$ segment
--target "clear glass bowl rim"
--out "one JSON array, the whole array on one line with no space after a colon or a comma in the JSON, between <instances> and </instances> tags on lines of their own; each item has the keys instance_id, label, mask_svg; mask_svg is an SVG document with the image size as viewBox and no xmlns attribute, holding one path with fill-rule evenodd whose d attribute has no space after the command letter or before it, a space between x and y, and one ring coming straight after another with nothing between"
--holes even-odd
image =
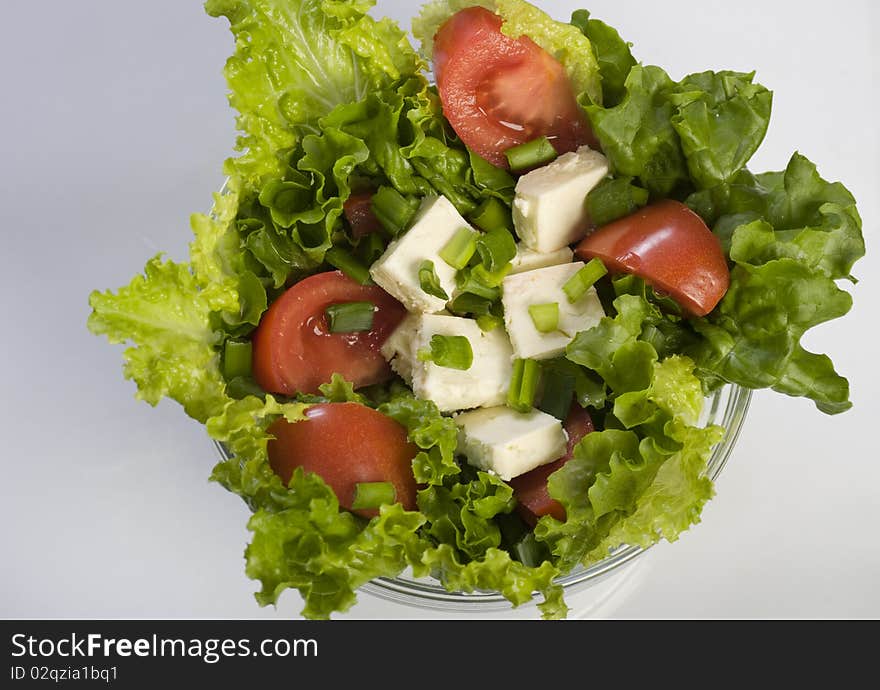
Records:
<instances>
[{"instance_id":1,"label":"clear glass bowl rim","mask_svg":"<svg viewBox=\"0 0 880 690\"><path fill-rule=\"evenodd\" d=\"M447 611L474 612L510 609L512 604L498 592L476 590L471 592L448 591L434 578L416 579L403 574L396 577L379 577L361 586L360 591L392 602L421 608ZM704 427L715 423L724 429L724 436L714 448L708 461L706 474L713 482L717 479L729 459L741 430L751 401L752 391L734 384L726 384L707 398L700 423ZM644 547L624 545L614 550L609 556L587 567L578 568L556 579L567 593L578 591L606 579L646 551ZM228 459L229 455L222 444L214 442L222 458Z\"/></svg>"}]
</instances>

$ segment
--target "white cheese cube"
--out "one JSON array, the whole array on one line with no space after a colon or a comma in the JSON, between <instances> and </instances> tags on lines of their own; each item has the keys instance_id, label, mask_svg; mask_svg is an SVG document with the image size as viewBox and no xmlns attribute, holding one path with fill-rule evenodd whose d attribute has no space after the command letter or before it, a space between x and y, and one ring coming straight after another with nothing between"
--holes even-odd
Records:
<instances>
[{"instance_id":1,"label":"white cheese cube","mask_svg":"<svg viewBox=\"0 0 880 690\"><path fill-rule=\"evenodd\" d=\"M521 242L517 244L517 254L511 262L512 267L509 274L514 274L546 267L563 264L571 263L573 259L573 252L570 247L566 246L553 252L544 253L531 250Z\"/></svg>"},{"instance_id":2,"label":"white cheese cube","mask_svg":"<svg viewBox=\"0 0 880 690\"><path fill-rule=\"evenodd\" d=\"M585 146L574 152L566 153L551 163L526 174L518 180L513 207L513 217L516 230L523 243L534 251L548 253L569 245L585 236L589 228L589 219L584 202L587 194L605 178L609 171L608 160L600 153Z\"/></svg>"},{"instance_id":3,"label":"white cheese cube","mask_svg":"<svg viewBox=\"0 0 880 690\"><path fill-rule=\"evenodd\" d=\"M412 385L415 395L420 398L433 401L441 411L448 412L501 404L505 401L512 374L512 352L510 343L504 330L499 328L487 333L482 331L474 320L453 316L426 314L420 317L416 336L413 341L412 368ZM434 335L463 336L467 338L473 351L473 364L467 371L440 366L431 361L423 361L418 358L418 352L423 349L430 350L431 339Z\"/></svg>"},{"instance_id":4,"label":"white cheese cube","mask_svg":"<svg viewBox=\"0 0 880 690\"><path fill-rule=\"evenodd\" d=\"M524 359L547 359L560 356L577 333L597 325L605 313L593 286L574 304L570 303L562 286L585 265L582 261L534 270L507 276L502 283L502 296L505 323L515 356ZM547 333L539 332L529 312L529 306L556 303L559 308L559 320L557 330Z\"/></svg>"},{"instance_id":5,"label":"white cheese cube","mask_svg":"<svg viewBox=\"0 0 880 690\"><path fill-rule=\"evenodd\" d=\"M421 290L418 272L422 262L426 260L432 261L441 286L451 299L456 287L455 277L457 271L439 257L439 253L460 229L470 227L449 200L442 196L425 197L413 224L407 232L391 243L383 254L370 269L371 276L376 283L402 303L411 312L435 313L444 310L446 301Z\"/></svg>"},{"instance_id":6,"label":"white cheese cube","mask_svg":"<svg viewBox=\"0 0 880 690\"><path fill-rule=\"evenodd\" d=\"M454 417L459 429L458 451L466 455L469 464L494 473L506 481L559 458L565 454L568 439L560 421L554 417L538 410L527 413L521 413L504 406L465 412Z\"/></svg>"},{"instance_id":7,"label":"white cheese cube","mask_svg":"<svg viewBox=\"0 0 880 690\"><path fill-rule=\"evenodd\" d=\"M412 374L414 353L413 344L418 330L419 320L418 315L409 313L381 346L381 353L390 364L392 368L408 385L412 386Z\"/></svg>"}]
</instances>

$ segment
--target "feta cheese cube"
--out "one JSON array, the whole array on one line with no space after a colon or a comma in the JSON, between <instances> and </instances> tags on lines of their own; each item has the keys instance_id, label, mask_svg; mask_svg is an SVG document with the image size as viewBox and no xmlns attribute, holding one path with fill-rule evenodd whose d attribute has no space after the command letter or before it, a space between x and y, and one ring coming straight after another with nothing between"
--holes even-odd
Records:
<instances>
[{"instance_id":1,"label":"feta cheese cube","mask_svg":"<svg viewBox=\"0 0 880 690\"><path fill-rule=\"evenodd\" d=\"M412 375L414 354L413 345L418 330L419 320L418 315L409 313L385 341L380 350L385 359L389 362L392 368L408 385L412 386Z\"/></svg>"},{"instance_id":2,"label":"feta cheese cube","mask_svg":"<svg viewBox=\"0 0 880 690\"><path fill-rule=\"evenodd\" d=\"M424 292L421 288L418 274L422 261L431 260L441 286L451 299L456 287L455 277L457 271L439 257L439 253L460 229L470 227L449 200L442 196L425 197L413 224L407 232L391 243L383 254L370 269L371 276L376 283L401 302L410 312L435 313L444 310L446 302L442 299Z\"/></svg>"},{"instance_id":3,"label":"feta cheese cube","mask_svg":"<svg viewBox=\"0 0 880 690\"><path fill-rule=\"evenodd\" d=\"M502 299L505 323L515 356L524 359L547 359L560 356L577 333L597 325L605 313L593 286L574 304L570 304L562 286L586 264L581 261L533 270L508 276L502 282ZM547 333L538 331L529 312L529 306L556 302L559 308L559 320L557 330Z\"/></svg>"},{"instance_id":4,"label":"feta cheese cube","mask_svg":"<svg viewBox=\"0 0 880 690\"><path fill-rule=\"evenodd\" d=\"M512 374L512 352L510 343L504 330L499 328L489 332L483 332L474 320L453 316L426 314L420 316L411 356L412 368L412 385L415 395L421 399L432 400L442 412L447 412L501 404L505 401ZM423 349L430 350L431 339L434 335L463 336L467 338L473 351L473 364L467 371L440 366L431 361L423 361L418 358L418 352Z\"/></svg>"},{"instance_id":5,"label":"feta cheese cube","mask_svg":"<svg viewBox=\"0 0 880 690\"><path fill-rule=\"evenodd\" d=\"M571 263L573 259L573 252L570 247L566 246L559 249L553 252L544 253L531 250L521 242L517 244L517 254L511 262L512 267L509 274L515 274L555 265Z\"/></svg>"},{"instance_id":6,"label":"feta cheese cube","mask_svg":"<svg viewBox=\"0 0 880 690\"><path fill-rule=\"evenodd\" d=\"M481 469L493 472L506 481L559 458L565 454L568 439L560 421L554 417L538 410L522 413L503 406L472 411L457 415L454 419L459 428L458 451L465 454L469 463Z\"/></svg>"},{"instance_id":7,"label":"feta cheese cube","mask_svg":"<svg viewBox=\"0 0 880 690\"><path fill-rule=\"evenodd\" d=\"M600 153L585 146L576 151L564 154L554 161L523 176L518 180L513 207L513 217L516 230L523 243L534 251L548 253L569 245L585 236L589 228L589 219L584 202L587 195L609 172L608 160Z\"/></svg>"}]
</instances>

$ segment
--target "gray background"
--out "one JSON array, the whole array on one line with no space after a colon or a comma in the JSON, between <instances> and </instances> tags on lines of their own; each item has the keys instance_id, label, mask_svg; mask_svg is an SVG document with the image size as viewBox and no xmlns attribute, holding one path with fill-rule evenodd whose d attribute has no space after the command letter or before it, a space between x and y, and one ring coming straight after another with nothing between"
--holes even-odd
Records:
<instances>
[{"instance_id":1,"label":"gray background","mask_svg":"<svg viewBox=\"0 0 880 690\"><path fill-rule=\"evenodd\" d=\"M235 126L220 68L232 47L225 21L209 19L194 0L4 2L4 39L0 44L3 85L0 196L2 338L0 424L3 469L0 487L0 617L207 618L297 617L298 595L287 594L277 609L260 609L251 597L256 585L243 574L247 511L239 499L206 480L216 455L203 430L172 403L152 408L133 399L133 385L121 379L121 352L85 330L88 292L125 285L157 251L183 260L190 237L188 214L207 209L222 180L221 162L232 153ZM700 524L674 544L659 544L625 573L568 599L575 617L668 618L878 617L880 466L878 454L878 188L878 9L870 0L836 2L686 1L652 3L593 0L592 13L620 29L642 61L663 65L675 79L703 68L757 70L757 79L775 91L774 120L752 169L782 169L794 149L809 156L827 179L844 181L859 199L870 254L856 269L855 306L849 317L809 334L807 345L830 354L852 384L853 411L833 418L822 415L809 403L762 391L755 396L744 431ZM442 614L397 606L364 595L347 618L438 617ZM379 1L378 11L403 19L415 3ZM545 8L564 20L580 2L546 2ZM530 608L494 617L535 617Z\"/></svg>"}]
</instances>

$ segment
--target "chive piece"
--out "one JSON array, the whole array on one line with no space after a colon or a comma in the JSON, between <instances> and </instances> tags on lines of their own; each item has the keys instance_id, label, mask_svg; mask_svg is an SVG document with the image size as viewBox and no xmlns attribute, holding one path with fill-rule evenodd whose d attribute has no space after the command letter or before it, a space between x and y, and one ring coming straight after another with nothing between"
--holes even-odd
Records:
<instances>
[{"instance_id":1,"label":"chive piece","mask_svg":"<svg viewBox=\"0 0 880 690\"><path fill-rule=\"evenodd\" d=\"M500 270L491 273L483 264L479 264L471 269L473 278L488 288L498 288L502 285L503 280L509 273L512 269L512 263L509 262L502 266Z\"/></svg>"},{"instance_id":2,"label":"chive piece","mask_svg":"<svg viewBox=\"0 0 880 690\"><path fill-rule=\"evenodd\" d=\"M604 180L587 195L585 202L587 212L593 225L600 227L620 218L631 214L647 204L649 197L648 191L633 184L632 176Z\"/></svg>"},{"instance_id":3,"label":"chive piece","mask_svg":"<svg viewBox=\"0 0 880 690\"><path fill-rule=\"evenodd\" d=\"M528 310L534 325L537 330L542 333L550 333L557 330L559 325L559 304L555 302L551 303L529 305Z\"/></svg>"},{"instance_id":4,"label":"chive piece","mask_svg":"<svg viewBox=\"0 0 880 690\"><path fill-rule=\"evenodd\" d=\"M238 377L250 377L252 369L252 343L248 341L235 340L231 339L226 341L223 354L223 372L225 377L228 381Z\"/></svg>"},{"instance_id":5,"label":"chive piece","mask_svg":"<svg viewBox=\"0 0 880 690\"><path fill-rule=\"evenodd\" d=\"M354 495L351 506L353 510L365 510L376 509L385 504L393 504L396 500L396 490L394 486L391 482L361 482L355 484L354 491Z\"/></svg>"},{"instance_id":6,"label":"chive piece","mask_svg":"<svg viewBox=\"0 0 880 690\"><path fill-rule=\"evenodd\" d=\"M515 359L513 367L513 374L508 392L507 402L508 406L517 411L525 413L532 409L540 378L540 366L537 361L530 359Z\"/></svg>"},{"instance_id":7,"label":"chive piece","mask_svg":"<svg viewBox=\"0 0 880 690\"><path fill-rule=\"evenodd\" d=\"M470 314L475 315L486 315L490 313L490 309L492 305L492 301L483 297L470 293L466 292L460 294L449 304L448 309L455 314L462 316Z\"/></svg>"},{"instance_id":8,"label":"chive piece","mask_svg":"<svg viewBox=\"0 0 880 690\"><path fill-rule=\"evenodd\" d=\"M418 273L420 286L422 291L432 296L449 301L449 296L440 284L440 280L436 272L434 263L429 260L424 260L420 265Z\"/></svg>"},{"instance_id":9,"label":"chive piece","mask_svg":"<svg viewBox=\"0 0 880 690\"><path fill-rule=\"evenodd\" d=\"M430 349L419 350L417 358L421 361L430 361L441 367L463 370L469 370L473 363L473 350L469 340L463 336L449 336L434 334L430 342Z\"/></svg>"},{"instance_id":10,"label":"chive piece","mask_svg":"<svg viewBox=\"0 0 880 690\"><path fill-rule=\"evenodd\" d=\"M356 258L364 265L370 266L381 257L386 248L386 242L381 233L373 232L362 237L358 243L355 253Z\"/></svg>"},{"instance_id":11,"label":"chive piece","mask_svg":"<svg viewBox=\"0 0 880 690\"><path fill-rule=\"evenodd\" d=\"M477 239L476 248L482 263L490 273L497 273L503 270L513 259L517 254L516 243L512 234L508 229L501 227L482 234Z\"/></svg>"},{"instance_id":12,"label":"chive piece","mask_svg":"<svg viewBox=\"0 0 880 690\"><path fill-rule=\"evenodd\" d=\"M477 316L476 319L477 324L483 332L490 332L495 330L504 324L503 317L492 314L483 314Z\"/></svg>"},{"instance_id":13,"label":"chive piece","mask_svg":"<svg viewBox=\"0 0 880 690\"><path fill-rule=\"evenodd\" d=\"M380 187L371 199L371 209L385 230L393 236L397 236L408 229L419 208L420 202L416 199L406 197L392 187Z\"/></svg>"},{"instance_id":14,"label":"chive piece","mask_svg":"<svg viewBox=\"0 0 880 690\"><path fill-rule=\"evenodd\" d=\"M563 290L566 294L570 303L574 303L578 301L596 281L607 274L607 270L599 258L593 258L563 285Z\"/></svg>"},{"instance_id":15,"label":"chive piece","mask_svg":"<svg viewBox=\"0 0 880 690\"><path fill-rule=\"evenodd\" d=\"M463 227L458 229L455 234L445 246L439 251L439 256L450 266L458 270L463 269L468 263L476 252L476 233L470 228Z\"/></svg>"},{"instance_id":16,"label":"chive piece","mask_svg":"<svg viewBox=\"0 0 880 690\"><path fill-rule=\"evenodd\" d=\"M492 278L481 265L476 267L459 270L456 275L456 284L460 293L470 293L493 302L501 298L501 291L499 287L501 281L499 280L497 285L490 285L485 281ZM484 269L479 271L480 267Z\"/></svg>"},{"instance_id":17,"label":"chive piece","mask_svg":"<svg viewBox=\"0 0 880 690\"><path fill-rule=\"evenodd\" d=\"M511 171L517 172L537 167L549 163L557 158L559 155L546 135L525 143L511 148L505 151Z\"/></svg>"},{"instance_id":18,"label":"chive piece","mask_svg":"<svg viewBox=\"0 0 880 690\"><path fill-rule=\"evenodd\" d=\"M487 232L490 232L501 229L509 231L513 226L512 215L510 209L503 203L495 197L490 197L480 205L477 209L470 217L471 222L479 228Z\"/></svg>"},{"instance_id":19,"label":"chive piece","mask_svg":"<svg viewBox=\"0 0 880 690\"><path fill-rule=\"evenodd\" d=\"M351 253L337 247L333 247L326 252L325 258L326 262L340 270L356 282L362 285L370 284L371 280L369 269L354 257Z\"/></svg>"},{"instance_id":20,"label":"chive piece","mask_svg":"<svg viewBox=\"0 0 880 690\"><path fill-rule=\"evenodd\" d=\"M325 312L331 333L348 333L368 331L372 330L375 306L372 302L349 302L331 305L325 308Z\"/></svg>"},{"instance_id":21,"label":"chive piece","mask_svg":"<svg viewBox=\"0 0 880 690\"><path fill-rule=\"evenodd\" d=\"M574 375L557 367L545 367L543 373L543 390L539 406L540 410L562 421L566 419L571 408L576 386L576 379Z\"/></svg>"}]
</instances>

